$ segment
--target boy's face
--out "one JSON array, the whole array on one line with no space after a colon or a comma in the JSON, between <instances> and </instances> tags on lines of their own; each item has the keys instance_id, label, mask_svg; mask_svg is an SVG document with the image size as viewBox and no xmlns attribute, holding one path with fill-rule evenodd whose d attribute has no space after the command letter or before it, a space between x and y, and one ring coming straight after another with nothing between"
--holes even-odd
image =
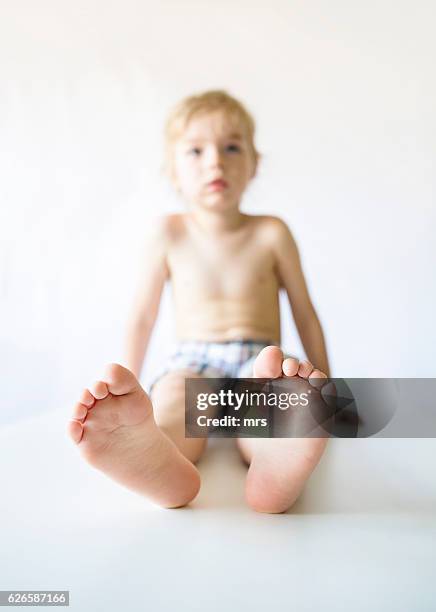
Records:
<instances>
[{"instance_id":1,"label":"boy's face","mask_svg":"<svg viewBox=\"0 0 436 612\"><path fill-rule=\"evenodd\" d=\"M212 113L203 113L193 117L174 147L174 182L176 188L188 203L215 210L224 211L238 208L241 197L248 183L255 173L255 164L244 129L236 122L219 110Z\"/></svg>"}]
</instances>

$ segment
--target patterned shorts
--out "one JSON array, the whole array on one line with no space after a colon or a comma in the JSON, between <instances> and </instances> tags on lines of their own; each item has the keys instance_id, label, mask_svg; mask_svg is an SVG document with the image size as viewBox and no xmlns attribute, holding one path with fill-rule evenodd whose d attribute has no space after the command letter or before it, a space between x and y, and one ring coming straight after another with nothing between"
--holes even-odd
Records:
<instances>
[{"instance_id":1,"label":"patterned shorts","mask_svg":"<svg viewBox=\"0 0 436 612\"><path fill-rule=\"evenodd\" d=\"M253 364L260 351L267 346L279 344L273 341L243 340L233 340L220 342L185 341L179 343L169 358L165 366L154 379L149 388L150 390L160 378L169 372L182 369L188 369L196 374L200 374L205 377L223 377L238 378L251 377Z\"/></svg>"}]
</instances>

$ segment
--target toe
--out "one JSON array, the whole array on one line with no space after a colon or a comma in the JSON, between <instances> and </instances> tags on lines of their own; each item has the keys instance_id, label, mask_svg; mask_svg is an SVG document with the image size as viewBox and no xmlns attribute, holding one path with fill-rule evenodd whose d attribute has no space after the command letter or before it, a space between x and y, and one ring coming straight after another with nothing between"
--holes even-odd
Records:
<instances>
[{"instance_id":1,"label":"toe","mask_svg":"<svg viewBox=\"0 0 436 612\"><path fill-rule=\"evenodd\" d=\"M80 403L86 405L84 406L90 407L94 404L95 400L95 398L90 392L88 389L84 389L80 397L79 401Z\"/></svg>"},{"instance_id":2,"label":"toe","mask_svg":"<svg viewBox=\"0 0 436 612\"><path fill-rule=\"evenodd\" d=\"M107 366L105 372L104 379L110 392L115 395L123 395L134 391L140 388L139 382L131 371L118 364L114 363Z\"/></svg>"},{"instance_id":3,"label":"toe","mask_svg":"<svg viewBox=\"0 0 436 612\"><path fill-rule=\"evenodd\" d=\"M312 364L309 361L305 360L300 363L298 371L298 375L303 378L307 378L312 372L314 368Z\"/></svg>"},{"instance_id":4,"label":"toe","mask_svg":"<svg viewBox=\"0 0 436 612\"><path fill-rule=\"evenodd\" d=\"M95 399L100 400L105 398L109 394L109 390L107 385L105 382L101 381L96 381L90 388L90 392L93 396Z\"/></svg>"},{"instance_id":5,"label":"toe","mask_svg":"<svg viewBox=\"0 0 436 612\"><path fill-rule=\"evenodd\" d=\"M80 422L75 420L71 420L68 424L68 432L71 438L75 443L79 443L81 440L83 433L83 428Z\"/></svg>"},{"instance_id":6,"label":"toe","mask_svg":"<svg viewBox=\"0 0 436 612\"><path fill-rule=\"evenodd\" d=\"M263 348L256 359L253 368L253 375L257 378L278 378L282 373L283 354L280 348L276 346L270 346Z\"/></svg>"},{"instance_id":7,"label":"toe","mask_svg":"<svg viewBox=\"0 0 436 612\"><path fill-rule=\"evenodd\" d=\"M321 395L324 400L328 406L332 407L336 407L336 402L337 392L336 385L332 382L327 382L327 384L324 384L321 390Z\"/></svg>"},{"instance_id":8,"label":"toe","mask_svg":"<svg viewBox=\"0 0 436 612\"><path fill-rule=\"evenodd\" d=\"M283 372L285 375L291 377L296 376L299 368L299 360L295 358L286 358L283 362L283 367L282 365Z\"/></svg>"},{"instance_id":9,"label":"toe","mask_svg":"<svg viewBox=\"0 0 436 612\"><path fill-rule=\"evenodd\" d=\"M73 411L72 418L76 420L84 420L86 417L88 410L88 409L85 405L81 403L77 403L74 408Z\"/></svg>"},{"instance_id":10,"label":"toe","mask_svg":"<svg viewBox=\"0 0 436 612\"><path fill-rule=\"evenodd\" d=\"M323 372L319 370L315 369L314 369L310 375L308 379L308 381L311 385L319 390L320 389L326 384L327 380L327 375Z\"/></svg>"}]
</instances>

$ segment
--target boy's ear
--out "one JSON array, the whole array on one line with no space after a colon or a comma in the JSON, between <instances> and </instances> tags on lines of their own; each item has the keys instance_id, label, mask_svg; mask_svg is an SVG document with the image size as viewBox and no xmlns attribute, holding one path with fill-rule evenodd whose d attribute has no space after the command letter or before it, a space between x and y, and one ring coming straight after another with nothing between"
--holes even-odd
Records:
<instances>
[{"instance_id":1,"label":"boy's ear","mask_svg":"<svg viewBox=\"0 0 436 612\"><path fill-rule=\"evenodd\" d=\"M173 163L169 168L168 171L168 176L170 180L171 185L175 190L178 194L180 190L179 183L176 172L175 171Z\"/></svg>"},{"instance_id":2,"label":"boy's ear","mask_svg":"<svg viewBox=\"0 0 436 612\"><path fill-rule=\"evenodd\" d=\"M175 179L171 181L171 184L176 194L180 195L180 188L178 183Z\"/></svg>"},{"instance_id":3,"label":"boy's ear","mask_svg":"<svg viewBox=\"0 0 436 612\"><path fill-rule=\"evenodd\" d=\"M255 161L254 159L253 169L252 173L251 178L252 179L257 175L259 163L260 162L261 156L260 154L256 154Z\"/></svg>"}]
</instances>

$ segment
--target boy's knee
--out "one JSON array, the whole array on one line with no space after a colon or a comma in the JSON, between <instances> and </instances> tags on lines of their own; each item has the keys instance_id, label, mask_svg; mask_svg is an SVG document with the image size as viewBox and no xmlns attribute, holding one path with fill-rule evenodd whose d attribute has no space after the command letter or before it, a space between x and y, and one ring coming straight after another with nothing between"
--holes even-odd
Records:
<instances>
[{"instance_id":1,"label":"boy's knee","mask_svg":"<svg viewBox=\"0 0 436 612\"><path fill-rule=\"evenodd\" d=\"M182 371L174 371L166 374L156 381L152 388L151 395L152 401L168 400L171 398L184 398L185 390L185 379L189 376L193 377L195 374Z\"/></svg>"},{"instance_id":2,"label":"boy's knee","mask_svg":"<svg viewBox=\"0 0 436 612\"><path fill-rule=\"evenodd\" d=\"M187 369L183 369L179 370L175 370L167 373L157 380L154 384L151 391L151 397L152 401L168 400L170 398L181 398L184 402L185 392L185 380L188 378L201 378L201 375Z\"/></svg>"}]
</instances>

